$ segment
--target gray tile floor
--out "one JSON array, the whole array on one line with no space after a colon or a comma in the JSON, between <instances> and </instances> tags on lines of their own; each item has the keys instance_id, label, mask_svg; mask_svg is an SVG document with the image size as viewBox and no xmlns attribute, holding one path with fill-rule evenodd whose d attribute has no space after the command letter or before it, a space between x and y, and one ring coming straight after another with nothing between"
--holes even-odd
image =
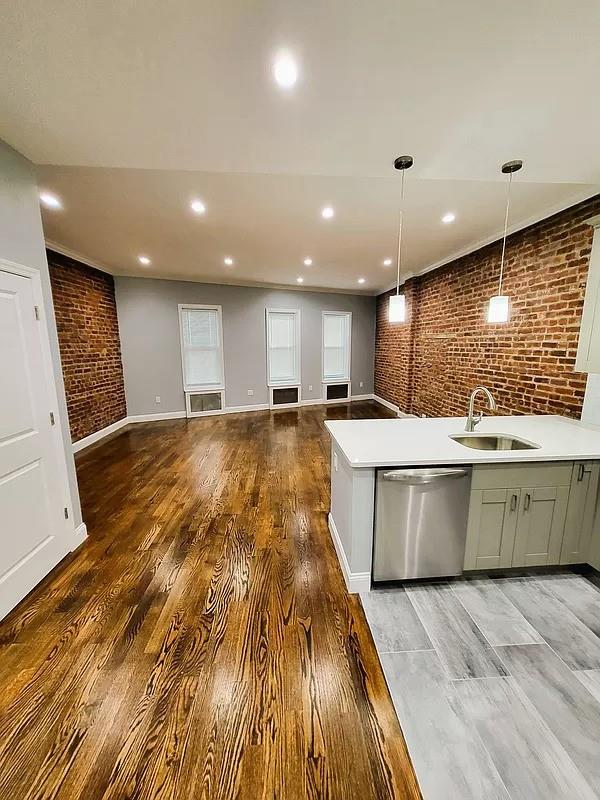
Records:
<instances>
[{"instance_id":1,"label":"gray tile floor","mask_svg":"<svg viewBox=\"0 0 600 800\"><path fill-rule=\"evenodd\" d=\"M425 800L488 800L600 799L600 589L583 577L570 572L549 575L490 579L478 578L377 590L360 596Z\"/></svg>"}]
</instances>

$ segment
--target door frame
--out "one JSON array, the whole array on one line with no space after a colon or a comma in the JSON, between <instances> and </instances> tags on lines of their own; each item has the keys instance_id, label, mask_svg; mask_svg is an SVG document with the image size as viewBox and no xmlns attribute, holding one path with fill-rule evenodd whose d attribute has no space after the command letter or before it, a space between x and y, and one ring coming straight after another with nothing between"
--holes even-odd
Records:
<instances>
[{"instance_id":1,"label":"door frame","mask_svg":"<svg viewBox=\"0 0 600 800\"><path fill-rule=\"evenodd\" d=\"M68 513L68 518L64 519L65 530L71 542L71 551L75 549L87 538L86 526L83 522L76 527L73 512L73 506L63 436L63 420L60 410L49 335L40 270L1 258L0 259L0 271L31 279L31 283L34 302L38 309L39 319L39 334L44 372L44 382L46 389L46 400L48 404L48 413L54 412L55 423L52 427L52 442L56 467L58 471L59 480L63 490L63 504Z\"/></svg>"}]
</instances>

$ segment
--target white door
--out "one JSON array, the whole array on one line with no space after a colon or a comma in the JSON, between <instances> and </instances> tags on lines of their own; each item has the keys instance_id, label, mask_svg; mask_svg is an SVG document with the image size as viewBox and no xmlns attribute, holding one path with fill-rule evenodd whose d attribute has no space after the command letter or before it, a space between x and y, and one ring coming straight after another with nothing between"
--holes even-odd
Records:
<instances>
[{"instance_id":1,"label":"white door","mask_svg":"<svg viewBox=\"0 0 600 800\"><path fill-rule=\"evenodd\" d=\"M49 394L43 356L41 322L36 320L33 279L0 270L0 620L71 550L64 514L65 501L50 415Z\"/></svg>"}]
</instances>

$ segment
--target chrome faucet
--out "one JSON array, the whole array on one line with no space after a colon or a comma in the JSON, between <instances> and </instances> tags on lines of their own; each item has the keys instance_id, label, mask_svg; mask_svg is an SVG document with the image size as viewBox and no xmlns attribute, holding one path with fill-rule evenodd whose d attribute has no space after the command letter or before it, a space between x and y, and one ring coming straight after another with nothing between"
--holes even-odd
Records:
<instances>
[{"instance_id":1,"label":"chrome faucet","mask_svg":"<svg viewBox=\"0 0 600 800\"><path fill-rule=\"evenodd\" d=\"M489 408L492 412L496 410L496 403L490 391L486 387L480 386L474 389L470 396L468 415L465 427L466 432L473 432L477 423L478 425L483 416L482 412L475 416L474 407L475 399L479 392L483 392L487 399Z\"/></svg>"}]
</instances>

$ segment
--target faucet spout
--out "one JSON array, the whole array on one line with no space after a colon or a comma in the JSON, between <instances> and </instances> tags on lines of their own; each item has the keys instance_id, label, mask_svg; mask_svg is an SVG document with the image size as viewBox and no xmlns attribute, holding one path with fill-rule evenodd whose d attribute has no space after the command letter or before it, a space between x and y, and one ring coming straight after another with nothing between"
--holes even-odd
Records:
<instances>
[{"instance_id":1,"label":"faucet spout","mask_svg":"<svg viewBox=\"0 0 600 800\"><path fill-rule=\"evenodd\" d=\"M474 431L476 425L482 420L483 413L475 414L474 409L475 399L480 392L484 394L487 400L489 409L493 412L497 408L496 403L490 391L486 387L478 386L473 391L470 396L467 420L466 422L465 429L468 433Z\"/></svg>"}]
</instances>

